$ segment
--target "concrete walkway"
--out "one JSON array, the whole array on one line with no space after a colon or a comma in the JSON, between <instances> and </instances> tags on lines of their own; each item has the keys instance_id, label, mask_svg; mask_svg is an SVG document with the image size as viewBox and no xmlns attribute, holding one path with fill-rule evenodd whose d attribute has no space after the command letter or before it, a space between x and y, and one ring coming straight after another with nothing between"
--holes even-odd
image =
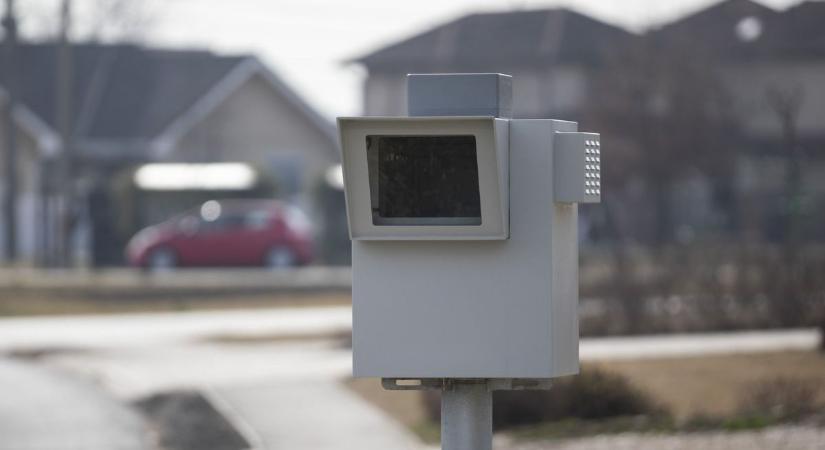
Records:
<instances>
[{"instance_id":1,"label":"concrete walkway","mask_svg":"<svg viewBox=\"0 0 825 450\"><path fill-rule=\"evenodd\" d=\"M269 450L288 449L339 450L402 450L421 449L422 445L410 432L381 412L357 397L335 380L289 381L284 380L215 389L216 393L256 432L263 448Z\"/></svg>"},{"instance_id":2,"label":"concrete walkway","mask_svg":"<svg viewBox=\"0 0 825 450\"><path fill-rule=\"evenodd\" d=\"M392 419L354 394L339 381L351 374L351 352L332 341L248 344L188 343L81 352L58 353L47 356L48 364L97 379L112 393L119 398L130 400L154 393L179 389L199 389L206 392L233 424L252 442L256 444L255 450L306 449L380 450L387 449L420 449L421 445L414 436Z\"/></svg>"},{"instance_id":3,"label":"concrete walkway","mask_svg":"<svg viewBox=\"0 0 825 450\"><path fill-rule=\"evenodd\" d=\"M108 397L92 384L65 374L20 362L0 359L0 450L142 450L151 448L146 439L146 429L138 415L126 407Z\"/></svg>"},{"instance_id":4,"label":"concrete walkway","mask_svg":"<svg viewBox=\"0 0 825 450\"><path fill-rule=\"evenodd\" d=\"M582 360L633 359L711 355L738 353L752 353L800 350L812 350L818 347L820 336L818 329L804 329L739 331L720 333L700 333L594 338L583 338L580 343L580 356Z\"/></svg>"},{"instance_id":5,"label":"concrete walkway","mask_svg":"<svg viewBox=\"0 0 825 450\"><path fill-rule=\"evenodd\" d=\"M313 335L351 330L351 308L347 306L332 307L205 311L125 314L111 315L90 315L0 318L0 351L11 350L53 348L62 349L92 349L121 348L189 341L225 335L244 336L276 335L285 337Z\"/></svg>"}]
</instances>

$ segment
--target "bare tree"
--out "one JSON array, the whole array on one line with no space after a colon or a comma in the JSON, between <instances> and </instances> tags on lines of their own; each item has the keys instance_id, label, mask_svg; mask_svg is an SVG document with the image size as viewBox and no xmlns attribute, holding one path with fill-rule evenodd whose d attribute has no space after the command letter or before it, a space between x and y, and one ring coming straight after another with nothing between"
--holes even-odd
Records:
<instances>
[{"instance_id":1,"label":"bare tree","mask_svg":"<svg viewBox=\"0 0 825 450\"><path fill-rule=\"evenodd\" d=\"M800 217L800 199L802 191L802 184L801 163L802 155L798 140L798 120L804 97L804 91L800 85L796 84L789 87L781 87L774 85L767 88L765 95L768 106L776 117L781 128L782 138L783 155L785 162L784 194L787 202L787 208L784 215L785 247L784 246L785 263L792 264L798 259L799 245L801 236Z\"/></svg>"},{"instance_id":2,"label":"bare tree","mask_svg":"<svg viewBox=\"0 0 825 450\"><path fill-rule=\"evenodd\" d=\"M70 38L75 41L90 42L140 42L151 32L156 18L152 0L70 0L70 8L80 20L75 20ZM31 23L37 39L58 40L61 33L61 19L54 9L35 4L20 9L27 22Z\"/></svg>"},{"instance_id":3,"label":"bare tree","mask_svg":"<svg viewBox=\"0 0 825 450\"><path fill-rule=\"evenodd\" d=\"M642 178L651 191L655 213L655 226L652 238L653 244L662 245L672 241L673 235L671 192L673 185L688 175L698 171L710 179L716 192L723 193L732 189L730 183L734 157L731 143L738 127L730 96L710 57L691 49L661 48L651 42L643 42L626 54L621 55L605 69L597 81L600 102L592 102L589 117L608 135L608 139L622 142L628 146L622 160L624 181L610 172L611 160L606 165L605 183L613 190L632 177Z\"/></svg>"},{"instance_id":4,"label":"bare tree","mask_svg":"<svg viewBox=\"0 0 825 450\"><path fill-rule=\"evenodd\" d=\"M587 116L603 133L605 142L620 143L621 154L605 154L605 192L619 192L629 179L642 179L652 197L653 227L650 239L656 259L674 239L672 192L673 186L688 175L698 172L711 182L716 196L730 202L734 154L730 140L736 135L737 123L724 82L717 72L711 58L691 48L662 47L650 40L645 40L625 54L619 55L604 68L596 79L598 102L591 102ZM616 267L614 271L617 300L623 305L629 330L636 332L645 310L642 291L629 277L634 276L625 247L628 233L614 216L618 205L604 205L611 216L607 222L613 241L611 246ZM616 201L620 197L614 195L605 202ZM727 209L731 205L723 204L720 209Z\"/></svg>"},{"instance_id":5,"label":"bare tree","mask_svg":"<svg viewBox=\"0 0 825 450\"><path fill-rule=\"evenodd\" d=\"M802 204L803 188L802 165L803 155L799 140L798 122L804 99L804 89L798 84L791 83L780 86L775 84L768 87L765 93L766 104L778 121L782 137L781 146L785 165L783 215L783 227L784 239L782 251L782 258L777 281L778 291L772 301L773 308L777 317L783 325L797 325L805 318L810 306L806 304L806 297L810 295L806 288L805 277L806 265L800 253L802 234ZM823 333L821 347L825 350L825 316L819 320Z\"/></svg>"},{"instance_id":6,"label":"bare tree","mask_svg":"<svg viewBox=\"0 0 825 450\"><path fill-rule=\"evenodd\" d=\"M154 20L154 16L146 1L124 0L95 0L96 5L89 20L87 40L96 41L125 41L134 42L144 39L151 27Z\"/></svg>"}]
</instances>

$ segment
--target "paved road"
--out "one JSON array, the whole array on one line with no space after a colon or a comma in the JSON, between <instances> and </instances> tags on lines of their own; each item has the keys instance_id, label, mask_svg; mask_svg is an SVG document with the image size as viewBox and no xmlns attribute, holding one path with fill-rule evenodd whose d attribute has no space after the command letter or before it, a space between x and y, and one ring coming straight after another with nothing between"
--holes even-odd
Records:
<instances>
[{"instance_id":1,"label":"paved road","mask_svg":"<svg viewBox=\"0 0 825 450\"><path fill-rule=\"evenodd\" d=\"M146 430L140 418L132 411L109 397L98 388L86 381L22 362L0 359L0 450L142 450L150 448L146 439Z\"/></svg>"},{"instance_id":2,"label":"paved road","mask_svg":"<svg viewBox=\"0 0 825 450\"><path fill-rule=\"evenodd\" d=\"M263 310L196 311L192 312L44 317L0 318L0 352L7 350L54 348L89 348L98 349L131 347L197 340L213 336L227 335L242 336L270 335L297 336L339 332L351 329L351 307L321 307L317 308L286 308Z\"/></svg>"}]
</instances>

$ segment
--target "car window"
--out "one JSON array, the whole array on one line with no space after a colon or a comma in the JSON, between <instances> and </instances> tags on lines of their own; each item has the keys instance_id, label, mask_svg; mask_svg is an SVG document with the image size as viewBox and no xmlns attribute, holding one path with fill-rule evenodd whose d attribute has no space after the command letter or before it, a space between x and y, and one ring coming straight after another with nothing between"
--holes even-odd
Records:
<instances>
[{"instance_id":1,"label":"car window","mask_svg":"<svg viewBox=\"0 0 825 450\"><path fill-rule=\"evenodd\" d=\"M272 216L270 212L262 210L255 210L257 211L252 211L246 214L245 219L245 227L252 229L262 229L266 228L269 224Z\"/></svg>"},{"instance_id":2,"label":"car window","mask_svg":"<svg viewBox=\"0 0 825 450\"><path fill-rule=\"evenodd\" d=\"M202 220L200 229L205 232L213 232L244 227L245 222L245 218L243 215L235 214L222 214L221 216L211 221Z\"/></svg>"}]
</instances>

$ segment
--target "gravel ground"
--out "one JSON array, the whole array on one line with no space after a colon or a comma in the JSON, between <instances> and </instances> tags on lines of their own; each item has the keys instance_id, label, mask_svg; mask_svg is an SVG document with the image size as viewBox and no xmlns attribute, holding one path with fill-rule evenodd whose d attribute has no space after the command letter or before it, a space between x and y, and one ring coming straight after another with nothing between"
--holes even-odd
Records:
<instances>
[{"instance_id":1,"label":"gravel ground","mask_svg":"<svg viewBox=\"0 0 825 450\"><path fill-rule=\"evenodd\" d=\"M514 442L505 436L496 439L495 450L502 450L641 450L730 450L734 449L763 450L808 450L825 448L825 428L810 426L779 426L757 431L729 432L703 432L666 435L636 434L632 433L563 440L552 440L537 442Z\"/></svg>"}]
</instances>

